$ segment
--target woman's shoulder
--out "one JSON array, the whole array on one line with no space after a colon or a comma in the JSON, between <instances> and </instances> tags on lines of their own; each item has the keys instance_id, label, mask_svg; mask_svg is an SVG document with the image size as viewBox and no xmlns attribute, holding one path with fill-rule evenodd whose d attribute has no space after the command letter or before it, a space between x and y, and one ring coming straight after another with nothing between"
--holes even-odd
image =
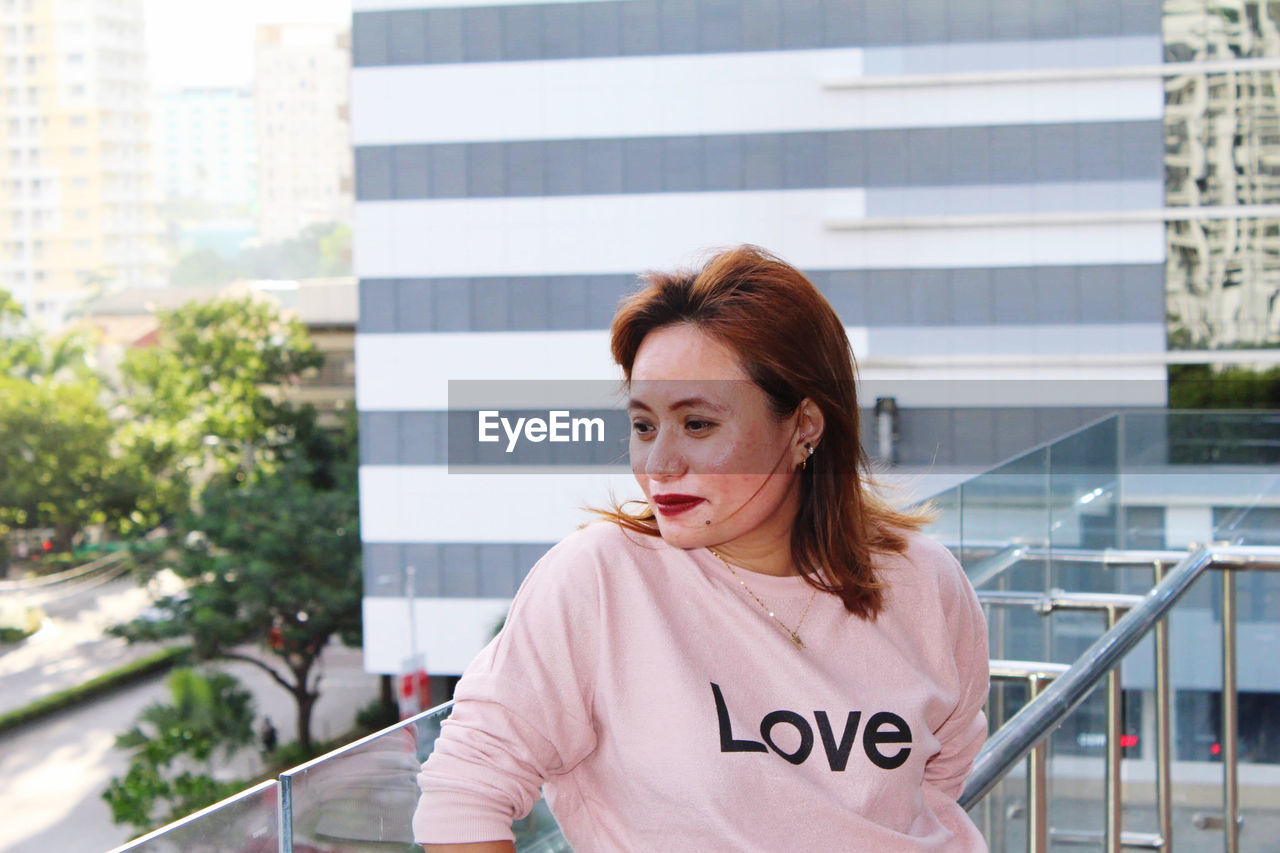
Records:
<instances>
[{"instance_id":1,"label":"woman's shoulder","mask_svg":"<svg viewBox=\"0 0 1280 853\"><path fill-rule=\"evenodd\" d=\"M589 577L597 577L603 572L619 566L663 554L671 549L661 538L626 529L614 522L607 520L594 520L565 537L549 549L530 571L529 580L537 577L539 582L555 582L563 580L582 581Z\"/></svg>"},{"instance_id":2,"label":"woman's shoulder","mask_svg":"<svg viewBox=\"0 0 1280 853\"><path fill-rule=\"evenodd\" d=\"M893 528L893 532L900 536L904 543L902 550L890 557L887 576L883 577L891 588L906 585L920 588L924 591L933 591L946 597L967 597L973 593L962 565L949 549L931 536L917 529Z\"/></svg>"},{"instance_id":3,"label":"woman's shoulder","mask_svg":"<svg viewBox=\"0 0 1280 853\"><path fill-rule=\"evenodd\" d=\"M652 536L623 528L620 524L607 519L600 519L589 522L565 537L550 549L544 558L577 560L585 556L610 561L623 557L645 553L658 553L670 549L659 536Z\"/></svg>"}]
</instances>

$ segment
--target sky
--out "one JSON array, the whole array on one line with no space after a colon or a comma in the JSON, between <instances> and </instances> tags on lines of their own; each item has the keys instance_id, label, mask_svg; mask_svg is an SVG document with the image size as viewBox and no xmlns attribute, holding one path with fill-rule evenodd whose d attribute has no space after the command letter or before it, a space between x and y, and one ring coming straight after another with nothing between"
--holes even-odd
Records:
<instances>
[{"instance_id":1,"label":"sky","mask_svg":"<svg viewBox=\"0 0 1280 853\"><path fill-rule=\"evenodd\" d=\"M165 89L188 86L220 86L247 85L251 78L253 34L259 23L326 22L350 22L350 0L220 0L216 4L205 0L145 0L149 74L156 89Z\"/></svg>"}]
</instances>

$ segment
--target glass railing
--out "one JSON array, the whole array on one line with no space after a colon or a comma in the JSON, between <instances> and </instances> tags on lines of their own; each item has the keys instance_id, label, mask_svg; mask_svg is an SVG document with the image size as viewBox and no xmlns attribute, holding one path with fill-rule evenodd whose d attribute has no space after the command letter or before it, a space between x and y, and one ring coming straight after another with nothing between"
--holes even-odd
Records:
<instances>
[{"instance_id":1,"label":"glass railing","mask_svg":"<svg viewBox=\"0 0 1280 853\"><path fill-rule=\"evenodd\" d=\"M278 850L279 782L270 779L229 798L114 849L109 853L250 853L274 853Z\"/></svg>"},{"instance_id":2,"label":"glass railing","mask_svg":"<svg viewBox=\"0 0 1280 853\"><path fill-rule=\"evenodd\" d=\"M1155 559L1112 559L1121 552L1169 556L1194 542L1223 541L1236 545L1280 545L1280 417L1275 414L1146 412L1113 415L1021 455L932 499L940 516L929 532L952 548L965 566L988 612L992 660L1039 661L1066 669L1156 580ZM418 794L416 776L451 708L446 704L289 771L279 778L117 850L414 851L411 822ZM1210 572L1179 601L1169 618L1172 696L1173 825L1178 851L1222 850L1222 573ZM1237 579L1241 809L1244 819L1240 851L1264 851L1280 825L1280 729L1280 665L1275 664L1275 632L1280 629L1280 573L1241 573ZM1101 850L1105 822L1107 685L1105 680L1050 736L1046 753L1052 850ZM1154 759L1155 721L1153 645L1149 637L1128 654L1120 671L1124 831L1135 844L1159 834ZM1027 773L1011 772L971 812L996 853L1028 849ZM542 801L531 815L515 827L520 851L569 850ZM1031 691L1027 681L1013 676L994 679L988 715L994 732L1026 704Z\"/></svg>"},{"instance_id":3,"label":"glass railing","mask_svg":"<svg viewBox=\"0 0 1280 853\"><path fill-rule=\"evenodd\" d=\"M407 851L421 851L412 838L412 817L418 798L417 772L432 750L444 720L448 718L452 705L444 704L281 774L282 799L282 851ZM555 822L541 800L530 815L514 823L517 850L532 853L557 853L568 849Z\"/></svg>"},{"instance_id":4,"label":"glass railing","mask_svg":"<svg viewBox=\"0 0 1280 853\"><path fill-rule=\"evenodd\" d=\"M933 498L941 517L930 531L958 554L987 607L992 659L1071 664L1105 631L1107 607L1144 594L1156 583L1152 561L1118 562L1121 550L1186 550L1191 543L1219 541L1235 545L1280 546L1280 417L1275 413L1140 412L1114 415L1024 454ZM1222 850L1222 667L1224 572L1210 572L1187 593L1170 615L1173 829L1179 850ZM1273 572L1235 572L1239 693L1241 815L1240 851L1265 851L1280 823L1280 750L1280 665L1275 662L1276 632L1280 627L1280 576ZM1049 820L1054 849L1100 849L1105 822L1107 693L1105 679L1049 738ZM1156 715L1154 649L1150 636L1129 654L1120 670L1124 828L1129 843L1152 843L1162 830L1157 812L1154 734ZM1028 782L1023 770L1009 774L973 811L994 851L1027 850ZM1022 680L994 680L989 711L993 731L1006 723L1028 700L1028 687Z\"/></svg>"}]
</instances>

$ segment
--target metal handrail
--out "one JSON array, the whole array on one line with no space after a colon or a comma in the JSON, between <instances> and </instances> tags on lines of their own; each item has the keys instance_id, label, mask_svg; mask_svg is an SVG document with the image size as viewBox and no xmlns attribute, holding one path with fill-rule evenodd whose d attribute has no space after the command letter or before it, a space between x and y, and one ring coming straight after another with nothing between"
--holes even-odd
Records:
<instances>
[{"instance_id":1,"label":"metal handrail","mask_svg":"<svg viewBox=\"0 0 1280 853\"><path fill-rule=\"evenodd\" d=\"M1210 568L1280 570L1280 548L1207 546L1195 547L1078 659L1068 672L1057 679L989 738L974 762L973 771L959 799L961 807L970 808L986 795L1016 764L1050 734L1083 701L1096 686L1169 612L1194 583ZM1227 817L1224 821L1228 853L1238 850L1238 824L1232 818L1239 813L1234 740L1236 721L1233 714L1235 687L1234 646L1234 613L1229 603L1223 619L1224 647L1224 740L1230 745L1224 758L1224 797ZM1224 603L1234 589L1234 571L1224 571Z\"/></svg>"}]
</instances>

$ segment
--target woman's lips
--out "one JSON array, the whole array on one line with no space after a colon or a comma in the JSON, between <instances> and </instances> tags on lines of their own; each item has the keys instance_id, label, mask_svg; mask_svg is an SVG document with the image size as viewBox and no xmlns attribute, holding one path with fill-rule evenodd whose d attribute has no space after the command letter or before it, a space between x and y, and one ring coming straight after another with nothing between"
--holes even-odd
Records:
<instances>
[{"instance_id":1,"label":"woman's lips","mask_svg":"<svg viewBox=\"0 0 1280 853\"><path fill-rule=\"evenodd\" d=\"M658 511L665 516L671 517L685 513L705 500L697 496L678 494L665 494L663 495L655 495L653 499Z\"/></svg>"}]
</instances>

